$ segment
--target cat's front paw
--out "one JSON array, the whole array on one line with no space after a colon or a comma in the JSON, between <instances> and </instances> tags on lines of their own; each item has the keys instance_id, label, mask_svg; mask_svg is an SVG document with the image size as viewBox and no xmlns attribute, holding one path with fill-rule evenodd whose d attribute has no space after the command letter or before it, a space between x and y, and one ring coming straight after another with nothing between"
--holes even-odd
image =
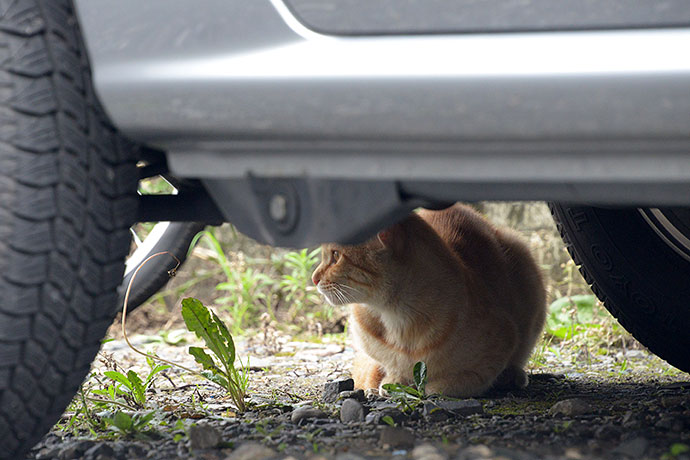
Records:
<instances>
[{"instance_id":1,"label":"cat's front paw","mask_svg":"<svg viewBox=\"0 0 690 460\"><path fill-rule=\"evenodd\" d=\"M386 385L391 384L395 384L412 385L412 382L402 377L395 378L391 378L385 377L381 382L378 389L379 395L387 398L393 395L383 387Z\"/></svg>"}]
</instances>

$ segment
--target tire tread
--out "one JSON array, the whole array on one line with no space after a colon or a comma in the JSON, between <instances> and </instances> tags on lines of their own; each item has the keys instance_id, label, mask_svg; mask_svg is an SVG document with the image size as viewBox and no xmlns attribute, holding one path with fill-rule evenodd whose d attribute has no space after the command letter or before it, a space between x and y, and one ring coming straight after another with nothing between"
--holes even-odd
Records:
<instances>
[{"instance_id":1,"label":"tire tread","mask_svg":"<svg viewBox=\"0 0 690 460\"><path fill-rule=\"evenodd\" d=\"M0 458L21 458L57 420L83 380L114 315L114 306L128 248L128 229L136 216L136 145L124 140L109 124L98 103L88 77L88 65L71 0L0 0L0 227L0 264L0 323L0 413Z\"/></svg>"}]
</instances>

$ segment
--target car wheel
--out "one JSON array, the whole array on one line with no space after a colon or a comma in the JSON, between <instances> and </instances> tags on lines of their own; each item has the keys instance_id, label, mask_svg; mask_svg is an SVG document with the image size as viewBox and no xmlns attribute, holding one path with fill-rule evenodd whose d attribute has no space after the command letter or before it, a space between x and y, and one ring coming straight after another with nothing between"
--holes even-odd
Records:
<instances>
[{"instance_id":1,"label":"car wheel","mask_svg":"<svg viewBox=\"0 0 690 460\"><path fill-rule=\"evenodd\" d=\"M157 222L143 240L136 242L136 248L127 260L124 278L119 290L120 300L116 308L121 309L125 293L136 270L142 262L152 255L161 252L168 252L176 257L160 256L152 259L142 266L132 284L128 301L128 311L132 311L165 286L170 278L169 271L177 266L176 258L180 263L184 263L191 243L197 233L204 229L205 224L197 222Z\"/></svg>"},{"instance_id":2,"label":"car wheel","mask_svg":"<svg viewBox=\"0 0 690 460\"><path fill-rule=\"evenodd\" d=\"M550 208L564 242L585 279L605 306L631 334L651 351L681 370L690 371L690 284L690 209L629 208L617 209L577 206L552 203Z\"/></svg>"},{"instance_id":3,"label":"car wheel","mask_svg":"<svg viewBox=\"0 0 690 460\"><path fill-rule=\"evenodd\" d=\"M0 446L0 458L21 458L59 418L87 374L113 316L131 238L129 230L136 217L137 197L136 149L110 127L93 94L88 64L72 4L69 0L6 1L0 10L0 112L2 119L0 126Z\"/></svg>"}]
</instances>

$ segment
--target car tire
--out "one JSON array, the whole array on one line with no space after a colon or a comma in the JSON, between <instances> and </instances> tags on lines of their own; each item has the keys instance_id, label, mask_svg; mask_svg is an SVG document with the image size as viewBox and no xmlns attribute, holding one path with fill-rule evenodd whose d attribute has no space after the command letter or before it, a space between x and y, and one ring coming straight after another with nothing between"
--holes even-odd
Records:
<instances>
[{"instance_id":1,"label":"car tire","mask_svg":"<svg viewBox=\"0 0 690 460\"><path fill-rule=\"evenodd\" d=\"M119 290L120 298L118 303L117 310L121 309L125 294L134 273L142 262L152 255L161 252L168 252L175 257L167 255L154 258L142 266L132 284L128 301L128 311L132 311L165 286L170 278L169 271L177 266L176 258L181 264L185 262L190 245L196 234L205 229L205 224L198 222L160 222L154 228L149 236L144 240L142 245L130 257L127 261L124 278Z\"/></svg>"},{"instance_id":2,"label":"car tire","mask_svg":"<svg viewBox=\"0 0 690 460\"><path fill-rule=\"evenodd\" d=\"M21 458L59 418L86 376L112 319L130 242L129 228L136 219L137 190L136 147L115 133L98 105L91 84L88 63L72 3L68 0L4 1L0 10L0 112L2 119L0 126L0 443L1 458Z\"/></svg>"},{"instance_id":3,"label":"car tire","mask_svg":"<svg viewBox=\"0 0 690 460\"><path fill-rule=\"evenodd\" d=\"M636 339L654 353L679 369L690 372L690 271L690 259L682 254L645 216L650 210L633 208L615 209L567 205L553 202L550 207L557 226L569 252L587 282L605 306Z\"/></svg>"}]
</instances>

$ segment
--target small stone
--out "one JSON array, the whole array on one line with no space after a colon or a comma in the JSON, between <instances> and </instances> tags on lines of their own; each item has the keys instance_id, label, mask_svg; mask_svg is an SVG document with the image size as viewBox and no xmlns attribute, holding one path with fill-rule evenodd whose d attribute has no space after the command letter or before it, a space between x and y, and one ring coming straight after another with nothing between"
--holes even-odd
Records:
<instances>
[{"instance_id":1,"label":"small stone","mask_svg":"<svg viewBox=\"0 0 690 460\"><path fill-rule=\"evenodd\" d=\"M88 458L104 460L109 459L115 459L115 452L113 448L109 444L103 443L99 443L90 448L84 453L84 457Z\"/></svg>"},{"instance_id":2,"label":"small stone","mask_svg":"<svg viewBox=\"0 0 690 460\"><path fill-rule=\"evenodd\" d=\"M341 392L338 397L338 400L355 399L361 402L365 402L367 399L365 395L364 390L360 389L355 390L349 390Z\"/></svg>"},{"instance_id":3,"label":"small stone","mask_svg":"<svg viewBox=\"0 0 690 460\"><path fill-rule=\"evenodd\" d=\"M621 420L621 424L625 424L631 421L635 415L635 414L636 413L631 410L626 411L626 412Z\"/></svg>"},{"instance_id":4,"label":"small stone","mask_svg":"<svg viewBox=\"0 0 690 460\"><path fill-rule=\"evenodd\" d=\"M221 439L221 436L218 430L213 426L206 424L196 424L189 427L188 434L191 449L206 449L215 448L219 443Z\"/></svg>"},{"instance_id":5,"label":"small stone","mask_svg":"<svg viewBox=\"0 0 690 460\"><path fill-rule=\"evenodd\" d=\"M380 439L380 444L384 447L400 449L408 449L414 447L414 434L409 430L399 427L385 426L381 432Z\"/></svg>"},{"instance_id":6,"label":"small stone","mask_svg":"<svg viewBox=\"0 0 690 460\"><path fill-rule=\"evenodd\" d=\"M146 456L148 451L150 450L139 444L130 445L127 449L120 449L126 453L125 458L131 459L136 458L142 458ZM115 456L118 457L118 450L119 449L115 448L116 453Z\"/></svg>"},{"instance_id":7,"label":"small stone","mask_svg":"<svg viewBox=\"0 0 690 460\"><path fill-rule=\"evenodd\" d=\"M683 405L687 402L687 398L680 396L671 396L667 397L661 397L661 405L665 408L676 408Z\"/></svg>"},{"instance_id":8,"label":"small stone","mask_svg":"<svg viewBox=\"0 0 690 460\"><path fill-rule=\"evenodd\" d=\"M614 425L607 424L597 428L594 433L595 438L602 440L606 440L619 439L621 435L620 429Z\"/></svg>"},{"instance_id":9,"label":"small stone","mask_svg":"<svg viewBox=\"0 0 690 460\"><path fill-rule=\"evenodd\" d=\"M277 456L277 453L270 449L256 442L248 442L240 445L226 457L226 460L265 460Z\"/></svg>"},{"instance_id":10,"label":"small stone","mask_svg":"<svg viewBox=\"0 0 690 460\"><path fill-rule=\"evenodd\" d=\"M448 412L433 402L428 401L424 403L422 413L423 415L428 421L433 423L447 420L450 416Z\"/></svg>"},{"instance_id":11,"label":"small stone","mask_svg":"<svg viewBox=\"0 0 690 460\"><path fill-rule=\"evenodd\" d=\"M453 400L438 400L434 402L437 407L461 416L465 416L477 414L481 414L484 412L482 404L478 401L474 399L468 399L466 400L461 400L457 401Z\"/></svg>"},{"instance_id":12,"label":"small stone","mask_svg":"<svg viewBox=\"0 0 690 460\"><path fill-rule=\"evenodd\" d=\"M366 411L363 405L358 401L354 399L346 399L343 403L341 408L340 415L340 419L342 423L360 422L364 421Z\"/></svg>"},{"instance_id":13,"label":"small stone","mask_svg":"<svg viewBox=\"0 0 690 460\"><path fill-rule=\"evenodd\" d=\"M448 456L432 444L425 443L417 446L412 450L411 455L414 460L447 460Z\"/></svg>"},{"instance_id":14,"label":"small stone","mask_svg":"<svg viewBox=\"0 0 690 460\"><path fill-rule=\"evenodd\" d=\"M575 398L560 401L556 403L550 408L549 413L552 415L556 415L561 414L569 417L583 415L593 411L592 407L589 403L582 399Z\"/></svg>"},{"instance_id":15,"label":"small stone","mask_svg":"<svg viewBox=\"0 0 690 460\"><path fill-rule=\"evenodd\" d=\"M357 454L348 452L346 453L341 453L337 455L336 454L335 460L366 460L365 458Z\"/></svg>"},{"instance_id":16,"label":"small stone","mask_svg":"<svg viewBox=\"0 0 690 460\"><path fill-rule=\"evenodd\" d=\"M393 420L394 424L398 424L404 422L408 417L402 411L396 408L387 408L382 410L374 411L368 413L365 418L365 423L379 425L389 425L383 420L385 416Z\"/></svg>"},{"instance_id":17,"label":"small stone","mask_svg":"<svg viewBox=\"0 0 690 460\"><path fill-rule=\"evenodd\" d=\"M95 444L93 441L79 441L69 444L62 448L58 456L59 460L69 460L73 459L82 458L85 452Z\"/></svg>"},{"instance_id":18,"label":"small stone","mask_svg":"<svg viewBox=\"0 0 690 460\"><path fill-rule=\"evenodd\" d=\"M489 459L493 458L493 453L491 449L484 445L476 445L463 449L458 455L456 460L478 460Z\"/></svg>"},{"instance_id":19,"label":"small stone","mask_svg":"<svg viewBox=\"0 0 690 460\"><path fill-rule=\"evenodd\" d=\"M354 380L350 378L345 380L338 380L325 383L322 398L323 402L331 403L335 402L338 398L339 394L344 391L350 391L354 390Z\"/></svg>"},{"instance_id":20,"label":"small stone","mask_svg":"<svg viewBox=\"0 0 690 460\"><path fill-rule=\"evenodd\" d=\"M36 455L36 460L51 460L57 458L59 454L60 448L56 446L51 447L44 447L39 450Z\"/></svg>"},{"instance_id":21,"label":"small stone","mask_svg":"<svg viewBox=\"0 0 690 460\"><path fill-rule=\"evenodd\" d=\"M648 357L649 356L645 351L641 350L627 350L624 356L628 359L643 359Z\"/></svg>"},{"instance_id":22,"label":"small stone","mask_svg":"<svg viewBox=\"0 0 690 460\"><path fill-rule=\"evenodd\" d=\"M654 426L657 428L664 430L673 430L676 424L675 423L674 419L670 417L662 417L656 422Z\"/></svg>"},{"instance_id":23,"label":"small stone","mask_svg":"<svg viewBox=\"0 0 690 460\"><path fill-rule=\"evenodd\" d=\"M612 453L636 458L640 457L644 455L649 445L649 441L642 437L637 437L623 442L614 449Z\"/></svg>"},{"instance_id":24,"label":"small stone","mask_svg":"<svg viewBox=\"0 0 690 460\"><path fill-rule=\"evenodd\" d=\"M292 412L291 417L292 422L296 424L303 420L316 419L322 419L328 417L326 413L321 410L311 407L307 406L303 406L296 409Z\"/></svg>"},{"instance_id":25,"label":"small stone","mask_svg":"<svg viewBox=\"0 0 690 460\"><path fill-rule=\"evenodd\" d=\"M377 410L390 409L398 408L400 406L396 403L391 401L385 400L387 401L376 401L372 403L371 404L372 407Z\"/></svg>"}]
</instances>

